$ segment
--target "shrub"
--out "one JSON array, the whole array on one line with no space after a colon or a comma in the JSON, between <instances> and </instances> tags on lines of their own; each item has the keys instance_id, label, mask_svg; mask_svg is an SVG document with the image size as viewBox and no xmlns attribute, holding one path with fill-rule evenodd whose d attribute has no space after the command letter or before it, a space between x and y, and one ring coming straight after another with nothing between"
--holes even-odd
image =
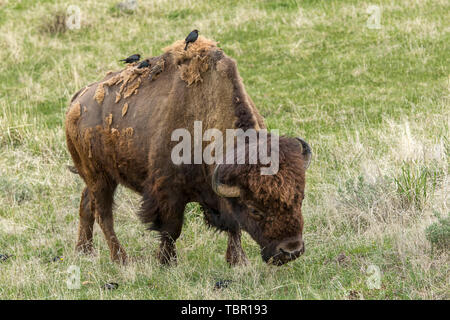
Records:
<instances>
[{"instance_id":1,"label":"shrub","mask_svg":"<svg viewBox=\"0 0 450 320\"><path fill-rule=\"evenodd\" d=\"M350 227L356 230L364 230L373 223L385 222L395 217L395 203L391 197L392 192L390 190L391 184L387 178L381 177L375 183L367 182L361 174L357 177L349 179L342 185L338 188L339 204L340 202L339 211L340 215L345 217L343 220L346 228Z\"/></svg>"},{"instance_id":2,"label":"shrub","mask_svg":"<svg viewBox=\"0 0 450 320\"><path fill-rule=\"evenodd\" d=\"M435 248L442 249L448 249L450 246L450 215L447 215L447 217L442 218L436 214L438 220L427 227L425 232L427 240L430 241L431 245Z\"/></svg>"}]
</instances>

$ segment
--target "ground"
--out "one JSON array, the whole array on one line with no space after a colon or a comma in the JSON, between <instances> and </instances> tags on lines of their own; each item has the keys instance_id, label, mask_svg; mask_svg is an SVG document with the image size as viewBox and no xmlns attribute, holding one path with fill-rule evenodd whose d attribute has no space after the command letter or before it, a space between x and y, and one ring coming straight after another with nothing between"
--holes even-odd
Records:
<instances>
[{"instance_id":1,"label":"ground","mask_svg":"<svg viewBox=\"0 0 450 320\"><path fill-rule=\"evenodd\" d=\"M61 1L0 0L0 209L0 254L14 255L0 264L0 299L374 299L449 299L449 267L448 248L432 245L426 235L426 228L449 214L448 201L450 62L450 4L447 0L361 1L340 0L316 1L140 1L138 12L123 12L115 8L116 1ZM313 158L308 174L304 209L306 254L283 267L271 267L262 262L257 244L247 235L242 239L251 264L230 269L225 261L226 236L208 229L196 204L188 205L182 236L177 243L179 264L171 268L160 267L154 257L158 242L154 234L147 232L135 215L140 198L122 187L117 192L115 212L117 235L133 260L127 267L112 263L102 234L96 226L95 238L97 256L87 257L75 253L79 201L83 186L82 179L66 170L71 161L65 145L63 120L71 95L87 84L100 80L107 71L122 68L118 60L138 52L146 56L160 55L164 47L186 36L193 29L218 42L226 54L236 59L247 90L269 126L282 134L305 137L313 149ZM67 28L63 22L76 11L67 8L76 2L81 12L81 28ZM66 282L76 276L76 270L80 270L80 289L70 289ZM226 279L233 280L226 288L214 290L215 282ZM118 290L101 289L106 282L118 282ZM373 4L379 8L379 28L369 28L377 19L377 9L369 9Z\"/></svg>"}]
</instances>

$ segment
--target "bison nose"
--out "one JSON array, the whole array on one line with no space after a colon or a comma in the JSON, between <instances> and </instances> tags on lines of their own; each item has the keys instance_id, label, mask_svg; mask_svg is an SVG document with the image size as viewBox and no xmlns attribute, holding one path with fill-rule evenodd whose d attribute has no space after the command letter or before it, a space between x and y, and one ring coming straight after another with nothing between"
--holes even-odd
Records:
<instances>
[{"instance_id":1,"label":"bison nose","mask_svg":"<svg viewBox=\"0 0 450 320\"><path fill-rule=\"evenodd\" d=\"M294 237L285 240L278 245L277 248L278 250L286 255L291 255L295 257L299 256L305 252L305 247L304 242L301 237Z\"/></svg>"}]
</instances>

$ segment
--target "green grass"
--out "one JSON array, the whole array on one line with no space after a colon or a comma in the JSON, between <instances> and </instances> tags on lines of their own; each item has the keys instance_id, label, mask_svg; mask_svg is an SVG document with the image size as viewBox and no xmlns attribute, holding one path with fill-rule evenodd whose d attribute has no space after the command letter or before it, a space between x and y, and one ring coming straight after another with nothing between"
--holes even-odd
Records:
<instances>
[{"instance_id":1,"label":"green grass","mask_svg":"<svg viewBox=\"0 0 450 320\"><path fill-rule=\"evenodd\" d=\"M426 203L433 196L438 180L438 171L433 171L425 167L421 167L416 164L413 170L409 164L401 167L401 172L398 178L395 178L395 183L397 187L397 192L401 195L402 203L406 206L415 206L420 212L425 207Z\"/></svg>"},{"instance_id":2,"label":"green grass","mask_svg":"<svg viewBox=\"0 0 450 320\"><path fill-rule=\"evenodd\" d=\"M115 10L115 1L79 1L82 17L81 30L55 29L55 16L65 13L72 0L24 1L0 0L0 175L0 253L15 255L0 264L0 299L346 299L355 296L366 299L448 299L449 269L448 248L433 250L446 231L448 213L450 58L450 4L443 0L415 1L353 1L347 0L313 1L140 1L140 9L134 13ZM270 128L279 129L282 134L304 137L313 148L313 161L307 175L307 191L304 206L306 254L294 262L279 268L268 266L261 261L257 244L246 234L242 242L251 262L247 267L229 268L225 261L226 237L207 228L197 205L188 205L182 236L178 241L179 264L172 268L160 267L154 257L158 242L154 234L147 232L134 213L139 209L139 197L122 187L117 191L115 217L117 235L134 261L124 267L110 262L108 248L98 227L95 234L96 256L88 257L75 254L79 199L84 183L65 168L71 161L65 146L63 121L69 98L80 88L102 78L107 71L121 68L118 60L136 52L149 56L159 55L164 47L186 36L194 27L207 37L217 40L225 53L237 60L239 70L248 91ZM366 27L368 5L381 6L381 29L373 30ZM80 266L82 287L78 290L69 290L66 285L70 265ZM378 266L382 275L379 290L368 287L369 265ZM215 281L232 278L232 284L225 290L213 290ZM108 281L119 282L119 290L105 291L100 288ZM63 261L49 262L57 255L65 256ZM336 257L345 254L345 263L340 263Z\"/></svg>"}]
</instances>

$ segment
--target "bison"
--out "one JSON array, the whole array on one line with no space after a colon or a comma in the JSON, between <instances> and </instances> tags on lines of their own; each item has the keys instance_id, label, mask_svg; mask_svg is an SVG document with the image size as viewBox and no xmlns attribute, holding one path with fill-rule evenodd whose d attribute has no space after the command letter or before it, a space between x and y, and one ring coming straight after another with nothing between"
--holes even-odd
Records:
<instances>
[{"instance_id":1,"label":"bison","mask_svg":"<svg viewBox=\"0 0 450 320\"><path fill-rule=\"evenodd\" d=\"M228 234L228 245L225 257L227 262L232 265L247 263L247 258L241 246L241 229L249 233L261 248L261 256L265 262L280 265L299 257L305 250L302 238L303 220L301 211L305 185L305 173L311 158L311 149L303 139L280 136L278 141L279 171L272 175L261 175L262 163L232 164L227 163L209 164L174 164L171 160L171 151L177 143L171 139L172 132L180 127L192 132L194 121L202 121L202 131L213 128L223 131L230 128L246 130L253 129L259 132L267 127L252 100L246 92L235 61L225 55L215 42L200 36L185 52L182 39L164 49L163 55L147 59L149 68L139 69L135 63L118 72L109 72L103 80L89 85L74 95L66 114L65 124L67 145L77 172L86 184L81 196L77 249L88 254L93 250L93 224L97 221L108 243L112 261L127 262L127 256L114 231L112 210L114 193L119 183L142 195L142 203L138 215L141 221L160 234L160 245L157 256L162 264L176 263L175 243L181 232L186 204L190 202L200 203L206 223Z\"/></svg>"}]
</instances>

